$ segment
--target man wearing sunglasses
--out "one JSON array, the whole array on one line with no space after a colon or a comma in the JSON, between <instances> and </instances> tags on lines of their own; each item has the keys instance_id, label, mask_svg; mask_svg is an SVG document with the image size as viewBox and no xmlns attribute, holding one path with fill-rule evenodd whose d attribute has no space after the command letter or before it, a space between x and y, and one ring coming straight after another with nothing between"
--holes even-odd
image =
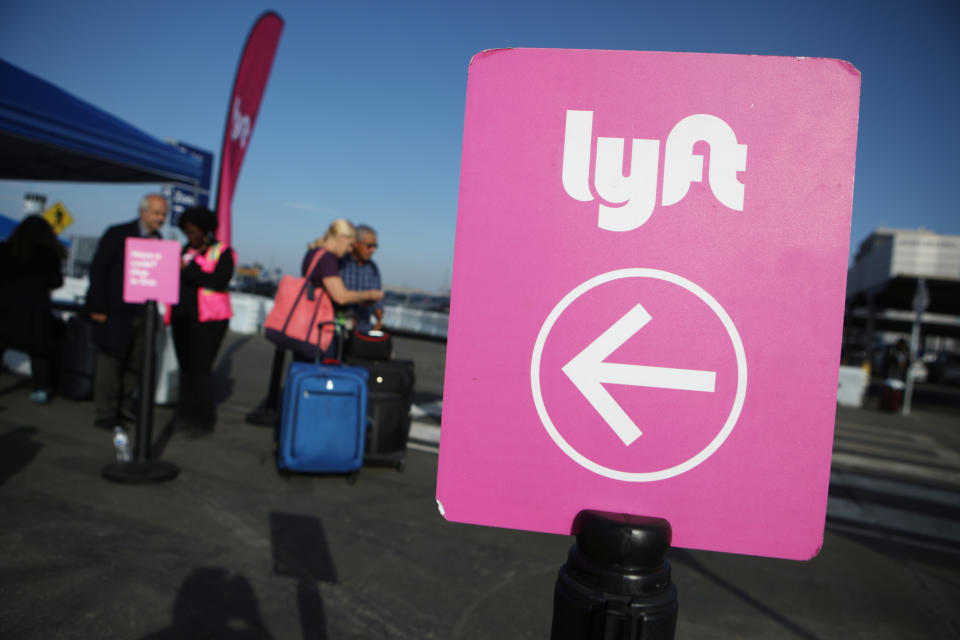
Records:
<instances>
[{"instance_id":1,"label":"man wearing sunglasses","mask_svg":"<svg viewBox=\"0 0 960 640\"><path fill-rule=\"evenodd\" d=\"M382 289L380 273L376 263L372 261L372 256L378 245L376 232L369 225L356 225L357 238L352 250L344 255L340 262L340 274L347 289L353 290ZM383 301L372 303L351 305L344 308L344 312L356 318L356 330L367 333L372 330L381 330L383 326Z\"/></svg>"}]
</instances>

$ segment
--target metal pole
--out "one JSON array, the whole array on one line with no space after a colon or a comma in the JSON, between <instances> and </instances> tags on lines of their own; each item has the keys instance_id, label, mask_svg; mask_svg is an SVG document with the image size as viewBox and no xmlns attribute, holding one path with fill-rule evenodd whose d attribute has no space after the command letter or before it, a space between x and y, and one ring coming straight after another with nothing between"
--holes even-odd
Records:
<instances>
[{"instance_id":1,"label":"metal pole","mask_svg":"<svg viewBox=\"0 0 960 640\"><path fill-rule=\"evenodd\" d=\"M872 292L867 292L867 317L865 323L865 348L867 360L871 368L870 372L871 376L878 374L878 371L873 371L874 349L874 333L875 317L874 296Z\"/></svg>"},{"instance_id":2,"label":"metal pole","mask_svg":"<svg viewBox=\"0 0 960 640\"><path fill-rule=\"evenodd\" d=\"M913 367L917 360L919 353L919 336L923 313L928 304L928 295L926 287L925 278L919 278L913 303L915 316L911 331L911 336L909 348L909 360L906 366L904 400L902 410L902 415L910 415L912 404L912 398L914 386L913 377Z\"/></svg>"},{"instance_id":3,"label":"metal pole","mask_svg":"<svg viewBox=\"0 0 960 640\"><path fill-rule=\"evenodd\" d=\"M151 300L146 303L144 331L144 340L141 375L139 413L136 431L135 448L135 461L142 462L148 460L150 455L150 443L152 431L154 396L154 345L156 326L157 305L156 301Z\"/></svg>"},{"instance_id":4,"label":"metal pole","mask_svg":"<svg viewBox=\"0 0 960 640\"><path fill-rule=\"evenodd\" d=\"M140 385L140 409L136 431L134 460L130 462L109 464L103 468L102 474L108 481L131 484L157 483L175 478L179 472L179 468L173 464L157 460L150 460L150 446L153 416L154 394L154 356L157 313L157 302L151 299L145 306L144 338Z\"/></svg>"},{"instance_id":5,"label":"metal pole","mask_svg":"<svg viewBox=\"0 0 960 640\"><path fill-rule=\"evenodd\" d=\"M669 522L663 519L596 511L582 511L576 518L573 529L577 540L569 552L567 563L560 569L555 590L551 640L673 640L678 617L678 600L676 587L671 581L670 565L665 556L669 548L672 534Z\"/></svg>"}]
</instances>

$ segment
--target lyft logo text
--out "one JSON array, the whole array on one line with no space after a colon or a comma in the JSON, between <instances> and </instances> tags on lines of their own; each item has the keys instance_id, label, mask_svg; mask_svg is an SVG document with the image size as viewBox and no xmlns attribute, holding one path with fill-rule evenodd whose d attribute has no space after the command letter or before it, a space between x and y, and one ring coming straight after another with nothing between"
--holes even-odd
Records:
<instances>
[{"instance_id":1,"label":"lyft logo text","mask_svg":"<svg viewBox=\"0 0 960 640\"><path fill-rule=\"evenodd\" d=\"M232 106L231 129L230 140L239 140L240 147L245 149L252 130L251 120L250 116L241 112L241 98L237 95Z\"/></svg>"},{"instance_id":2,"label":"lyft logo text","mask_svg":"<svg viewBox=\"0 0 960 640\"><path fill-rule=\"evenodd\" d=\"M694 144L703 140L709 144L710 158L707 179L712 192L719 202L732 210L743 211L745 186L737 180L737 172L745 170L747 146L737 142L736 134L724 120L709 114L694 114L684 118L672 128L666 140L661 204L666 207L680 202L686 195L692 182L702 182L704 157L693 153ZM598 227L610 231L630 231L643 225L651 216L656 205L657 183L660 155L660 140L632 139L629 174L623 175L625 139L619 138L597 137L594 179L595 194L600 198ZM593 111L567 110L563 150L562 183L566 192L577 201L588 202L595 200L589 182L593 137Z\"/></svg>"}]
</instances>

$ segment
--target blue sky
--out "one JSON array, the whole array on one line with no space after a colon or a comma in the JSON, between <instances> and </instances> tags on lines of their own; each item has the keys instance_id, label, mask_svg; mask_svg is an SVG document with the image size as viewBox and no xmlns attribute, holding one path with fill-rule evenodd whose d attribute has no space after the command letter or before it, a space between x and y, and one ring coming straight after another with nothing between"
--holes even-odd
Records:
<instances>
[{"instance_id":1,"label":"blue sky","mask_svg":"<svg viewBox=\"0 0 960 640\"><path fill-rule=\"evenodd\" d=\"M708 52L841 58L852 62L863 74L852 240L853 250L875 227L926 228L943 233L960 234L960 217L953 188L960 175L960 126L956 110L960 100L960 2L816 1L797 3L754 1L595 2L556 0L549 2L317 2L107 2L83 3L6 0L0 6L0 56L162 139L175 138L218 154L233 76L247 32L263 10L275 9L287 22L234 198L234 241L241 259L295 271L307 242L320 235L335 216L371 224L381 232L378 259L387 284L438 290L450 285L467 67L474 53L499 46ZM77 222L67 233L99 235L107 225L133 218L138 196L157 187L0 181L0 212L19 218L24 192L37 190L65 203Z\"/></svg>"}]
</instances>

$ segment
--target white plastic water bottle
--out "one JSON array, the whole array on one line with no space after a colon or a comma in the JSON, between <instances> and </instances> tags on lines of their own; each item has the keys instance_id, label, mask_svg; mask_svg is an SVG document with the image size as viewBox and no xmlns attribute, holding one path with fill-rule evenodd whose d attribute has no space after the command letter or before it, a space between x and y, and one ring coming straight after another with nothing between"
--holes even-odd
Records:
<instances>
[{"instance_id":1,"label":"white plastic water bottle","mask_svg":"<svg viewBox=\"0 0 960 640\"><path fill-rule=\"evenodd\" d=\"M132 451L129 437L125 430L120 426L114 427L113 443L115 448L116 458L118 462L124 463L132 461Z\"/></svg>"}]
</instances>

